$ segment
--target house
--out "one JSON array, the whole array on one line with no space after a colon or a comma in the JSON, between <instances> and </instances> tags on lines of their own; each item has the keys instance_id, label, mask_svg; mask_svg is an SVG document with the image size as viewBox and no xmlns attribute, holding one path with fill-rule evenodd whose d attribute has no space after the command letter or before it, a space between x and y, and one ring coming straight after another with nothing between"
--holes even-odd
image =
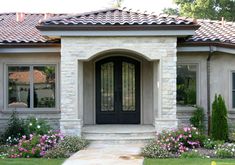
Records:
<instances>
[{"instance_id":1,"label":"house","mask_svg":"<svg viewBox=\"0 0 235 165\"><path fill-rule=\"evenodd\" d=\"M40 14L4 13L0 14L0 120L1 130L5 127L12 110L17 110L22 117L33 115L40 118L46 119L56 128L60 128L62 132L66 134L81 135L84 127L88 125L117 124L122 129L121 124L130 124L138 126L149 125L156 131L161 131L165 129L176 128L189 123L189 119L196 105L202 106L205 111L207 122L211 112L211 106L215 93L220 94L224 97L228 110L229 122L235 123L235 23L222 21L198 20L175 16L141 13L123 9L108 9L75 15L57 14Z\"/></svg>"}]
</instances>

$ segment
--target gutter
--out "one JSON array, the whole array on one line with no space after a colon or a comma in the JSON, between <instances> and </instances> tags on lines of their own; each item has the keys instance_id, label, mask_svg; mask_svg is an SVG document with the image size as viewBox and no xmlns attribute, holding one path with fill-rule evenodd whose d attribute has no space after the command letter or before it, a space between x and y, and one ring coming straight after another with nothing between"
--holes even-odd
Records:
<instances>
[{"instance_id":1,"label":"gutter","mask_svg":"<svg viewBox=\"0 0 235 165\"><path fill-rule=\"evenodd\" d=\"M210 44L209 48L210 48L209 54L207 58L207 108L208 124L208 135L210 135L211 127L211 108L210 99L211 101L210 93L211 89L210 91L210 67L211 57L213 56L214 52L213 48Z\"/></svg>"}]
</instances>

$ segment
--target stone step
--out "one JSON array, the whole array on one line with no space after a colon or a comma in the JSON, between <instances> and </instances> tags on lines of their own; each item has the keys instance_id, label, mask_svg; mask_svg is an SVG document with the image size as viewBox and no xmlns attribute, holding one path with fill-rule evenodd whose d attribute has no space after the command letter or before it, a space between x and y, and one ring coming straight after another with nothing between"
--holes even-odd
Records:
<instances>
[{"instance_id":1,"label":"stone step","mask_svg":"<svg viewBox=\"0 0 235 165\"><path fill-rule=\"evenodd\" d=\"M154 138L155 136L155 130L153 126L149 125L96 125L92 126L87 126L83 127L82 134L83 137L93 143L118 144L124 144L129 143L127 144L145 143Z\"/></svg>"}]
</instances>

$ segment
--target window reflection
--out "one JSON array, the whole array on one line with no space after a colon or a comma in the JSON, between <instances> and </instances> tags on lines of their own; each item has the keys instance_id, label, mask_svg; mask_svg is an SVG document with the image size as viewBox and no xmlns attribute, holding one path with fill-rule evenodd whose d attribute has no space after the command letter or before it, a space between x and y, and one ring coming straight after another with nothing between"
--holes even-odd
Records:
<instances>
[{"instance_id":1,"label":"window reflection","mask_svg":"<svg viewBox=\"0 0 235 165\"><path fill-rule=\"evenodd\" d=\"M8 68L8 107L11 108L25 108L30 107L30 71L29 73L30 68L25 66L21 66L19 67L15 66L11 66L9 67Z\"/></svg>"},{"instance_id":2,"label":"window reflection","mask_svg":"<svg viewBox=\"0 0 235 165\"><path fill-rule=\"evenodd\" d=\"M8 66L8 107L11 108L54 108L55 106L55 66L47 65L49 66ZM32 103L30 106L30 101L32 101Z\"/></svg>"},{"instance_id":3,"label":"window reflection","mask_svg":"<svg viewBox=\"0 0 235 165\"><path fill-rule=\"evenodd\" d=\"M187 65L183 64L177 66L177 104L188 105L195 105L196 103L196 75L197 65L193 64Z\"/></svg>"},{"instance_id":4,"label":"window reflection","mask_svg":"<svg viewBox=\"0 0 235 165\"><path fill-rule=\"evenodd\" d=\"M53 66L35 66L33 69L33 75L34 79L33 83L34 91L34 107L36 108L40 108L55 107L55 67Z\"/></svg>"}]
</instances>

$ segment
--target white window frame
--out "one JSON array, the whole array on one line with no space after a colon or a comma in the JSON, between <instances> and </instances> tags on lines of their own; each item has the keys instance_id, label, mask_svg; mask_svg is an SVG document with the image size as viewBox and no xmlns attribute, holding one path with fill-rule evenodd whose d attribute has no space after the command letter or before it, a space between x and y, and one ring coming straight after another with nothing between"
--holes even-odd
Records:
<instances>
[{"instance_id":1,"label":"white window frame","mask_svg":"<svg viewBox=\"0 0 235 165\"><path fill-rule=\"evenodd\" d=\"M59 64L55 62L54 64L53 62L47 63L42 62L38 63L19 63L9 62L4 64L4 110L2 110L6 112L10 111L15 110L19 112L55 112L59 111L59 75L58 77L59 69ZM33 105L33 83L32 84L31 82L33 82L33 68L35 66L55 66L55 103L55 107L51 108L50 107L46 108L34 108ZM8 80L9 82L8 73L8 67L10 66L25 66L31 68L29 69L30 73L30 108L9 108L8 105Z\"/></svg>"},{"instance_id":2,"label":"white window frame","mask_svg":"<svg viewBox=\"0 0 235 165\"><path fill-rule=\"evenodd\" d=\"M180 65L196 65L196 105L200 105L200 63L198 62L182 61L181 62L177 62L176 71L177 72L177 66ZM177 104L177 106L188 107L190 106L191 108L191 105L179 105ZM176 87L177 85L177 80L176 82ZM177 75L177 73L175 74ZM177 99L176 102L177 103Z\"/></svg>"}]
</instances>

